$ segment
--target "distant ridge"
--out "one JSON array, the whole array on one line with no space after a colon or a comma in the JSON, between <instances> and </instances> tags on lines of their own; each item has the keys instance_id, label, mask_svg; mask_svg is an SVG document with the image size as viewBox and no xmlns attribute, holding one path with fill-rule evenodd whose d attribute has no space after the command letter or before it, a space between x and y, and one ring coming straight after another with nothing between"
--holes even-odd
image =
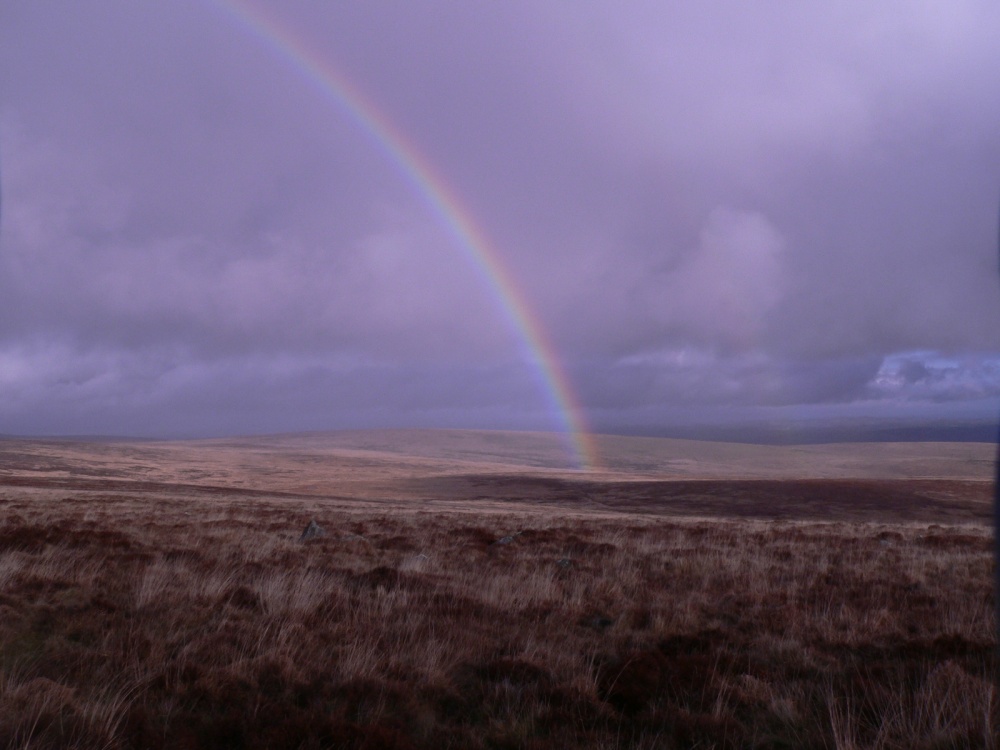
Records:
<instances>
[{"instance_id":1,"label":"distant ridge","mask_svg":"<svg viewBox=\"0 0 1000 750\"><path fill-rule=\"evenodd\" d=\"M595 433L596 437L632 437L674 439L758 445L812 445L836 443L927 442L996 443L997 420L897 420L852 418L784 421L762 420L737 423L703 423L648 425L602 425ZM494 435L498 441L532 439L547 441L559 437L558 433L501 429L400 427L395 428L310 430L302 431L222 433L199 435L55 434L31 434L0 433L0 440L43 440L89 442L171 442L197 440L218 441L257 439L302 439L322 437L337 439L363 439L367 436L400 436L421 434Z\"/></svg>"},{"instance_id":2,"label":"distant ridge","mask_svg":"<svg viewBox=\"0 0 1000 750\"><path fill-rule=\"evenodd\" d=\"M749 423L744 425L692 425L665 427L622 429L621 434L647 437L685 439L765 445L811 445L833 443L926 442L996 442L997 423L993 421L945 422L894 422L855 420L842 422Z\"/></svg>"},{"instance_id":3,"label":"distant ridge","mask_svg":"<svg viewBox=\"0 0 1000 750\"><path fill-rule=\"evenodd\" d=\"M177 438L119 435L37 435L10 434L0 433L0 440L15 441L13 440L34 441L69 442L91 443L114 442L133 442L138 443L168 440L181 439Z\"/></svg>"}]
</instances>

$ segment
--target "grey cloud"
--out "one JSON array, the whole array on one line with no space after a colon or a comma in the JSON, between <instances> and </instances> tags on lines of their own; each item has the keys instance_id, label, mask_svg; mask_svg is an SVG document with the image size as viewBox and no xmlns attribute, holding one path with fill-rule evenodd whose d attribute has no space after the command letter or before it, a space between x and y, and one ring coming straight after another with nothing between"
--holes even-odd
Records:
<instances>
[{"instance_id":1,"label":"grey cloud","mask_svg":"<svg viewBox=\"0 0 1000 750\"><path fill-rule=\"evenodd\" d=\"M819 360L793 360L770 358L758 351L725 353L717 350L687 348L663 351L624 359L612 367L580 368L576 373L589 403L600 409L651 407L667 404L692 408L718 407L783 406L824 403L846 403L871 398L870 387L884 363L878 357Z\"/></svg>"},{"instance_id":2,"label":"grey cloud","mask_svg":"<svg viewBox=\"0 0 1000 750\"><path fill-rule=\"evenodd\" d=\"M414 365L380 364L343 356L283 357L271 353L204 360L194 359L171 347L130 353L37 346L0 350L0 384L5 396L0 408L0 419L9 433L99 434L188 437L240 433L403 426L493 427L556 430L562 425L522 365L493 367L438 364Z\"/></svg>"},{"instance_id":3,"label":"grey cloud","mask_svg":"<svg viewBox=\"0 0 1000 750\"><path fill-rule=\"evenodd\" d=\"M668 329L682 328L684 338L705 341L720 340L723 345L749 349L758 343L768 313L783 295L782 260L783 240L765 217L754 213L717 209L709 216L698 247L692 249L678 267L661 276L663 286L651 293L656 297L651 302L653 315Z\"/></svg>"}]
</instances>

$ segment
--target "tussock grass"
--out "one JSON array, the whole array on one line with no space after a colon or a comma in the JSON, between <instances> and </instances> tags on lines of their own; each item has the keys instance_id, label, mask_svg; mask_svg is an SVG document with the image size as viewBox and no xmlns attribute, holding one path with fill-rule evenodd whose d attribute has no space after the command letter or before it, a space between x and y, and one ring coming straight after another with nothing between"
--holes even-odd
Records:
<instances>
[{"instance_id":1,"label":"tussock grass","mask_svg":"<svg viewBox=\"0 0 1000 750\"><path fill-rule=\"evenodd\" d=\"M296 539L310 515L266 500L85 493L56 501L11 489L0 500L0 747L15 748L928 748L996 748L1000 717L995 674L991 536L985 526L646 518L628 515L563 518L554 513L380 512L315 504L312 510L328 535L301 545ZM509 545L493 542L519 530Z\"/></svg>"}]
</instances>

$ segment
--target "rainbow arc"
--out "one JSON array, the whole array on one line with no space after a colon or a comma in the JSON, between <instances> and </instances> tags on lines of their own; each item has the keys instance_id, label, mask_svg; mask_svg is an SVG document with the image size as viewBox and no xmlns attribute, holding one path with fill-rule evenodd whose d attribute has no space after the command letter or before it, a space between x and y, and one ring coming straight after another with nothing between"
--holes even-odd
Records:
<instances>
[{"instance_id":1,"label":"rainbow arc","mask_svg":"<svg viewBox=\"0 0 1000 750\"><path fill-rule=\"evenodd\" d=\"M313 85L339 108L398 171L449 234L477 271L521 345L523 355L537 375L551 410L555 415L574 464L581 469L596 469L599 464L595 441L587 426L585 416L555 349L540 322L502 261L500 254L441 174L410 138L395 126L363 92L300 35L269 11L247 0L211 0L249 34L256 38Z\"/></svg>"}]
</instances>

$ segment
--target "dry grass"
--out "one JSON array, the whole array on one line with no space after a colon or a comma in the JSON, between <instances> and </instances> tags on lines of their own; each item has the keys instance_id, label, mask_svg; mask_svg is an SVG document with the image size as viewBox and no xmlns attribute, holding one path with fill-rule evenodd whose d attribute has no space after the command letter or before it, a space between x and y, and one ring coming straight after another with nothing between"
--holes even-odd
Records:
<instances>
[{"instance_id":1,"label":"dry grass","mask_svg":"<svg viewBox=\"0 0 1000 750\"><path fill-rule=\"evenodd\" d=\"M642 519L638 517L560 519L552 514L401 513L318 509L317 518L329 535L301 545L295 538L309 517L272 501L85 494L55 498L8 489L0 502L0 745L12 748L522 748L567 747L619 748L754 747L901 748L995 747L998 722L993 635L990 536L981 526ZM514 531L522 532L505 546L492 543Z\"/></svg>"}]
</instances>

